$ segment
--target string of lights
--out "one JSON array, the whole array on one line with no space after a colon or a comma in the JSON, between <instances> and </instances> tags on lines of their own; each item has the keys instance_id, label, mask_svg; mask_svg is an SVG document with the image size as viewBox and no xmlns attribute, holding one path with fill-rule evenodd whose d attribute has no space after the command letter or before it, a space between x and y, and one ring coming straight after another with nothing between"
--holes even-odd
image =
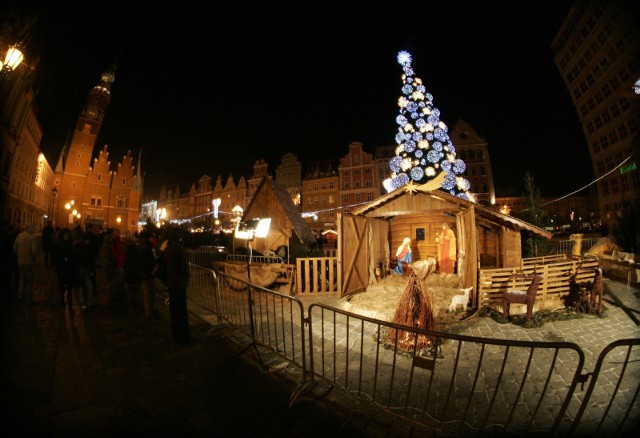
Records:
<instances>
[{"instance_id":1,"label":"string of lights","mask_svg":"<svg viewBox=\"0 0 640 438\"><path fill-rule=\"evenodd\" d=\"M305 218L308 217L317 217L319 213L353 208L368 203L369 201L362 202L340 207L324 209L311 212L305 212L301 213L301 217ZM215 213L212 211L189 217L191 218L185 218L178 220L169 220L170 223L184 223L191 222L197 219L202 218L213 215ZM222 214L235 215L235 213L222 210L219 210L219 213Z\"/></svg>"},{"instance_id":2,"label":"string of lights","mask_svg":"<svg viewBox=\"0 0 640 438\"><path fill-rule=\"evenodd\" d=\"M553 203L558 202L568 197L580 192L585 189L596 183L602 179L606 177L618 169L633 157L633 154L629 156L608 172L592 181L584 186L570 193L556 199L540 204L541 206L545 206ZM520 212L525 212L531 209L528 208L526 209L520 210Z\"/></svg>"},{"instance_id":3,"label":"string of lights","mask_svg":"<svg viewBox=\"0 0 640 438\"><path fill-rule=\"evenodd\" d=\"M555 199L549 201L541 204L542 207L562 200L582 191L606 177L621 167L634 156L632 154L622 161L608 172L592 181L584 186L572 192ZM318 215L322 213L339 210L350 209L367 203L370 201L366 201L339 207L318 210L301 213L301 217L305 218L312 217L317 219ZM184 223L191 222L197 219L213 215L213 211L204 213L191 217L178 220L170 220L170 222L179 223ZM234 213L229 211L219 210L220 214L234 215ZM531 209L527 208L518 211L525 212Z\"/></svg>"}]
</instances>

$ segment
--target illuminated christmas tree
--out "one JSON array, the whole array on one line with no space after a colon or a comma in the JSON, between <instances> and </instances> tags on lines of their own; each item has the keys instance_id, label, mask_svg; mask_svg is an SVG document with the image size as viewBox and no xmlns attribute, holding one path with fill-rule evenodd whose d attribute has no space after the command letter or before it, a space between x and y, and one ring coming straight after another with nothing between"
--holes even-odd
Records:
<instances>
[{"instance_id":1,"label":"illuminated christmas tree","mask_svg":"<svg viewBox=\"0 0 640 438\"><path fill-rule=\"evenodd\" d=\"M417 185L424 184L444 173L444 179L440 186L442 190L465 199L474 200L469 191L470 182L462 176L466 169L466 164L456 156L455 149L448 135L448 128L440 119L440 110L433 106L433 96L427 92L420 78L416 77L411 65L412 57L407 51L400 51L397 58L398 62L404 68L402 94L398 101L400 113L396 118L398 126L396 156L390 160L391 177L383 182L388 192L404 186L410 183Z\"/></svg>"}]
</instances>

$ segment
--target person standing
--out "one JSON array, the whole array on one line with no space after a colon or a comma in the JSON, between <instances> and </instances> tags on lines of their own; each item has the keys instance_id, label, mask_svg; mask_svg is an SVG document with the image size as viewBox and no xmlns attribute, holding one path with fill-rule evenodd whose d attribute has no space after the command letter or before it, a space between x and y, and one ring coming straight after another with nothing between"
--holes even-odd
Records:
<instances>
[{"instance_id":1,"label":"person standing","mask_svg":"<svg viewBox=\"0 0 640 438\"><path fill-rule=\"evenodd\" d=\"M142 287L145 316L148 318L153 318L157 316L157 312L155 308L155 301L154 272L156 265L154 250L151 240L151 235L148 231L143 230L139 237L138 248L138 266L140 273L140 277L142 280Z\"/></svg>"},{"instance_id":2,"label":"person standing","mask_svg":"<svg viewBox=\"0 0 640 438\"><path fill-rule=\"evenodd\" d=\"M440 271L443 273L454 274L454 267L456 259L456 238L454 232L450 228L448 224L444 223L442 226L442 240L440 260Z\"/></svg>"},{"instance_id":3,"label":"person standing","mask_svg":"<svg viewBox=\"0 0 640 438\"><path fill-rule=\"evenodd\" d=\"M44 256L45 268L48 269L51 265L51 254L52 250L55 231L51 220L48 220L45 226L43 227L41 235L42 241L42 245L44 252Z\"/></svg>"},{"instance_id":4,"label":"person standing","mask_svg":"<svg viewBox=\"0 0 640 438\"><path fill-rule=\"evenodd\" d=\"M61 302L64 306L66 292L66 298L67 306L71 315L75 313L73 307L73 287L77 284L78 270L73 247L72 236L71 230L67 227L59 230L53 249L52 254L53 262L55 267L58 280L58 290Z\"/></svg>"},{"instance_id":5,"label":"person standing","mask_svg":"<svg viewBox=\"0 0 640 438\"><path fill-rule=\"evenodd\" d=\"M398 248L396 252L397 264L393 271L397 274L403 275L403 269L402 264L403 262L407 263L411 263L412 261L411 239L407 237L403 241L401 245Z\"/></svg>"},{"instance_id":6,"label":"person standing","mask_svg":"<svg viewBox=\"0 0 640 438\"><path fill-rule=\"evenodd\" d=\"M75 259L77 262L77 292L78 300L82 310L86 310L90 303L90 297L92 289L92 283L90 275L91 267L93 263L93 250L90 243L89 232L84 232L78 236L77 240L74 240L74 249Z\"/></svg>"},{"instance_id":7,"label":"person standing","mask_svg":"<svg viewBox=\"0 0 640 438\"><path fill-rule=\"evenodd\" d=\"M188 344L190 341L190 331L188 323L187 300L187 289L190 277L190 267L186 250L182 243L181 234L181 230L176 227L169 230L166 248L163 255L166 269L171 324L174 341L180 344Z\"/></svg>"},{"instance_id":8,"label":"person standing","mask_svg":"<svg viewBox=\"0 0 640 438\"><path fill-rule=\"evenodd\" d=\"M103 247L105 260L104 263L108 281L109 295L109 302L112 306L119 300L123 299L124 289L124 257L123 244L120 235L119 229L109 229L104 239Z\"/></svg>"},{"instance_id":9,"label":"person standing","mask_svg":"<svg viewBox=\"0 0 640 438\"><path fill-rule=\"evenodd\" d=\"M90 278L92 285L92 289L94 293L98 290L97 286L96 267L100 251L100 245L98 236L94 230L92 223L87 223L85 227L85 233L86 237L89 241L89 245L91 250L91 258L89 262L89 272Z\"/></svg>"},{"instance_id":10,"label":"person standing","mask_svg":"<svg viewBox=\"0 0 640 438\"><path fill-rule=\"evenodd\" d=\"M33 271L38 252L38 243L34 233L35 228L33 224L28 224L24 230L16 238L13 244L13 250L17 257L18 270L19 274L18 287L18 301L24 302L25 306L31 306L35 305L33 294Z\"/></svg>"}]
</instances>

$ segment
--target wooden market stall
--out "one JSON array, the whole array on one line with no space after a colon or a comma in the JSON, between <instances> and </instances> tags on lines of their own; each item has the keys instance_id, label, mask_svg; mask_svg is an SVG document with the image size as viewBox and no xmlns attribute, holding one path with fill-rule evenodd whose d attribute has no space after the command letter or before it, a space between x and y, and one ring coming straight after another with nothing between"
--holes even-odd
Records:
<instances>
[{"instance_id":1,"label":"wooden market stall","mask_svg":"<svg viewBox=\"0 0 640 438\"><path fill-rule=\"evenodd\" d=\"M295 205L286 187L278 183L270 177L264 177L243 214L242 221L246 221L258 218L271 218L270 232L266 238L256 238L252 244L253 249L260 252L276 251L283 246L288 248L287 255L293 258L297 255L302 254L307 255L312 248L317 245L316 236L301 216L300 207ZM244 246L246 241L234 238L234 249Z\"/></svg>"},{"instance_id":2,"label":"wooden market stall","mask_svg":"<svg viewBox=\"0 0 640 438\"><path fill-rule=\"evenodd\" d=\"M251 281L261 286L266 287L275 285L286 286L286 293L293 293L297 276L295 264L295 258L303 256L307 256L318 243L315 235L301 217L300 208L295 205L286 187L276 182L270 177L264 177L258 187L251 201L244 212L241 221L247 223L249 220L271 218L269 233L264 239L256 237L250 242L252 254L258 254L265 257L253 258L251 264L252 268ZM247 262L228 260L224 262L217 263L217 268L229 275L244 281L248 280L248 271ZM234 252L239 253L248 252L247 241L233 237Z\"/></svg>"}]
</instances>

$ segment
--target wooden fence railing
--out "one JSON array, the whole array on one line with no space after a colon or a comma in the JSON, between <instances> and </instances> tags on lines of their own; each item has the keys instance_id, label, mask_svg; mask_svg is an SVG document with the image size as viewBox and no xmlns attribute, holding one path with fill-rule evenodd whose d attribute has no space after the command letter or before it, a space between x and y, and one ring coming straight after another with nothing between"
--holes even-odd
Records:
<instances>
[{"instance_id":1,"label":"wooden fence railing","mask_svg":"<svg viewBox=\"0 0 640 438\"><path fill-rule=\"evenodd\" d=\"M521 269L529 268L534 267L537 265L545 265L543 264L562 262L568 261L568 258L566 254L556 254L554 255L537 257L523 258L521 261Z\"/></svg>"},{"instance_id":2,"label":"wooden fence railing","mask_svg":"<svg viewBox=\"0 0 640 438\"><path fill-rule=\"evenodd\" d=\"M562 307L562 297L569 293L571 277L575 274L575 281L581 285L594 280L599 261L596 257L585 257L580 259L561 261L542 263L541 257L534 260L523 260L523 268L517 271L512 268L486 269L480 270L478 287L479 291L478 296L479 301L477 304L479 308L485 306L502 311L502 292L510 288L525 290L531 280L519 279L515 278L514 273L519 272L526 274L536 273L542 275L543 279L538 289L534 310L547 309L556 309ZM512 306L512 313L517 313L523 311L525 307L518 308L517 304Z\"/></svg>"},{"instance_id":3,"label":"wooden fence railing","mask_svg":"<svg viewBox=\"0 0 640 438\"><path fill-rule=\"evenodd\" d=\"M297 258L296 263L296 294L333 294L339 292L337 264L337 257L310 257L308 258Z\"/></svg>"}]
</instances>

